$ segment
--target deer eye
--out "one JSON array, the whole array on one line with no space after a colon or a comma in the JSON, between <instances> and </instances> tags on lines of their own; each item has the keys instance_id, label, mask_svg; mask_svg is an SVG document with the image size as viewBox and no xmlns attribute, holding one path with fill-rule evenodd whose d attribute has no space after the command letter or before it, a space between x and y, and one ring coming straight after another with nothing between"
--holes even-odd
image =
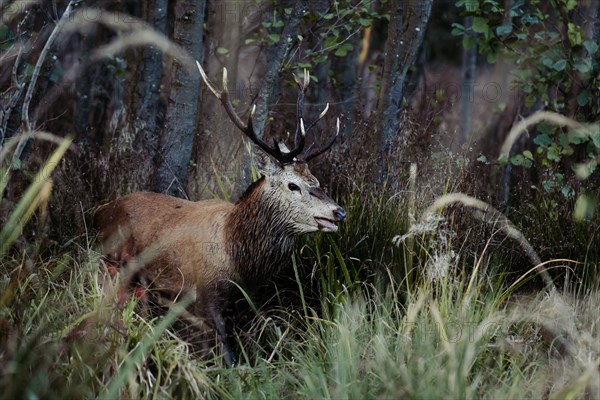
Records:
<instances>
[{"instance_id":1,"label":"deer eye","mask_svg":"<svg viewBox=\"0 0 600 400\"><path fill-rule=\"evenodd\" d=\"M299 191L300 189L297 185L293 183L289 183L288 186L289 190L294 191Z\"/></svg>"}]
</instances>

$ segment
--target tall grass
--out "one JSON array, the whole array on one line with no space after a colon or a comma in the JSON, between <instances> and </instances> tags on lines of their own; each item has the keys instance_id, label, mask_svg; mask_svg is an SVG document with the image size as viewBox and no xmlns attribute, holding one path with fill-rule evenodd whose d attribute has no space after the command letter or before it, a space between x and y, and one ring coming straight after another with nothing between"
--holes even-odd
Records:
<instances>
[{"instance_id":1,"label":"tall grass","mask_svg":"<svg viewBox=\"0 0 600 400\"><path fill-rule=\"evenodd\" d=\"M356 190L338 200L348 208L349 217L337 236L321 235L307 237L295 255L289 272L292 290L269 308L255 306L251 323L235 331L239 364L228 368L217 350L199 358L173 331L170 324L184 310L180 303L161 316L151 316L133 295L123 300L119 294L120 282L102 271L92 235L68 253L32 260L25 255L4 255L0 260L0 392L4 398L300 398L600 398L600 290L573 281L550 291L520 292L516 290L529 273L515 284L504 279L509 266L489 255L488 247L473 255L447 227L423 225L411 228L411 246L391 240L410 229L409 211L417 215L428 205L376 192ZM317 289L308 291L311 282Z\"/></svg>"}]
</instances>

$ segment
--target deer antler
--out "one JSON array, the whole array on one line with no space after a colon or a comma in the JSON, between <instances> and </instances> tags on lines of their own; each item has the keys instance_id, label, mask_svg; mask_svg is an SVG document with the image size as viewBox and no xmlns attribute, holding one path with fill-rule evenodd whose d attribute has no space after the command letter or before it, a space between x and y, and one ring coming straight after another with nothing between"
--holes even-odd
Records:
<instances>
[{"instance_id":1,"label":"deer antler","mask_svg":"<svg viewBox=\"0 0 600 400\"><path fill-rule=\"evenodd\" d=\"M302 82L296 78L299 87L299 91L297 103L297 124L294 139L294 148L288 152L282 152L278 142L274 139L274 146L270 146L256 134L253 123L253 119L256 108L255 104L252 108L247 123L243 122L236 112L230 100L227 85L227 71L225 67L223 70L222 90L216 89L208 78L200 63L196 61L198 68L203 80L209 89L217 99L219 99L232 121L244 134L264 151L282 164L287 164L298 160L307 161L325 152L334 143L339 131L339 119L338 117L336 130L325 146L318 150L307 155L307 153L312 145L307 149L305 149L305 141L306 133L324 117L329 108L329 103L315 121L314 121L305 128L304 119L304 92L310 81L310 75L305 68Z\"/></svg>"},{"instance_id":2,"label":"deer antler","mask_svg":"<svg viewBox=\"0 0 600 400\"><path fill-rule=\"evenodd\" d=\"M322 147L315 151L310 151L315 142L305 150L300 156L300 158L307 162L316 157L322 154L330 148L335 141L339 133L340 125L340 121L339 116L336 120L336 129L330 137L328 141ZM323 114L315 121L309 126L309 129L324 116L324 113L326 113L328 104L326 108L321 114Z\"/></svg>"}]
</instances>

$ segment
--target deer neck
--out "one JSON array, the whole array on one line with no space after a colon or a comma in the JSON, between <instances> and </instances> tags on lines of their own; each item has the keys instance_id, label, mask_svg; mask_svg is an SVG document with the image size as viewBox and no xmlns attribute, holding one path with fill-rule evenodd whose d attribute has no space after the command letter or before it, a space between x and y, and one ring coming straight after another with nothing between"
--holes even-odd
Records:
<instances>
[{"instance_id":1,"label":"deer neck","mask_svg":"<svg viewBox=\"0 0 600 400\"><path fill-rule=\"evenodd\" d=\"M233 210L227 220L225 230L227 238L228 251L234 262L237 270L245 283L257 282L271 276L288 263L295 244L295 237L288 217L278 204L276 199L269 197L264 187L267 183L263 177L251 185L234 206Z\"/></svg>"}]
</instances>

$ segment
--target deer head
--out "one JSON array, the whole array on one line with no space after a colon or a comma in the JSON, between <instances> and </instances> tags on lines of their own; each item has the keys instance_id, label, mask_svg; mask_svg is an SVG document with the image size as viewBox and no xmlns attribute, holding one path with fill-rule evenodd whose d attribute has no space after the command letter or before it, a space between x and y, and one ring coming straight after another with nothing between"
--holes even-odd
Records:
<instances>
[{"instance_id":1,"label":"deer head","mask_svg":"<svg viewBox=\"0 0 600 400\"><path fill-rule=\"evenodd\" d=\"M201 65L197 62L200 73L209 90L219 99L233 123L255 144L264 151L264 155L259 155L259 170L262 175L260 184L262 199L276 214L289 233L302 234L316 231L331 232L337 231L336 223L345 219L346 212L330 198L320 186L319 181L313 176L308 167L307 162L328 150L334 142L339 132L340 122L338 117L335 130L322 147L313 150L314 143L307 147L305 146L306 132L315 126L326 114L329 108L329 103L312 123L304 124L304 93L310 80L309 73L305 70L303 80L296 79L299 89L297 104L297 118L292 150L288 149L285 145L274 140L273 146L268 145L256 132L253 121L256 106L252 107L247 124L238 116L231 102L227 88L227 70L223 69L223 79L222 90L217 90L209 80Z\"/></svg>"}]
</instances>

